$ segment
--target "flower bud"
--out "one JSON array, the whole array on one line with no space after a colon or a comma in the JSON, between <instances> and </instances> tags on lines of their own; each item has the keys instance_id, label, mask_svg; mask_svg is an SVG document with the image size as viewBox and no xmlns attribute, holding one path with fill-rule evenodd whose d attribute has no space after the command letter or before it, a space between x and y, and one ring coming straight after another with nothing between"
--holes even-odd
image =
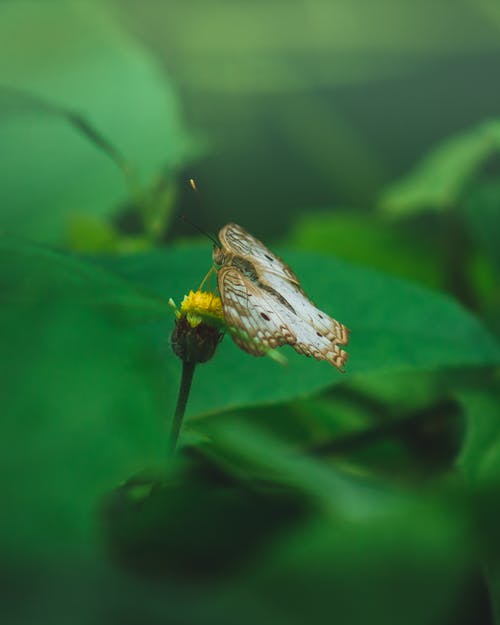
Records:
<instances>
[{"instance_id":1,"label":"flower bud","mask_svg":"<svg viewBox=\"0 0 500 625\"><path fill-rule=\"evenodd\" d=\"M174 353L182 360L188 362L202 363L207 361L213 356L218 345L223 336L219 329L204 322L199 323L196 327L192 327L186 317L182 317L177 320L171 336L171 343Z\"/></svg>"},{"instance_id":2,"label":"flower bud","mask_svg":"<svg viewBox=\"0 0 500 625\"><path fill-rule=\"evenodd\" d=\"M184 299L179 310L177 310L174 303L170 301L171 306L175 309L177 318L171 337L171 343L174 353L185 362L203 363L212 358L219 343L223 337L222 329L224 325L224 320L221 301L216 295L199 291L195 292L191 291Z\"/></svg>"}]
</instances>

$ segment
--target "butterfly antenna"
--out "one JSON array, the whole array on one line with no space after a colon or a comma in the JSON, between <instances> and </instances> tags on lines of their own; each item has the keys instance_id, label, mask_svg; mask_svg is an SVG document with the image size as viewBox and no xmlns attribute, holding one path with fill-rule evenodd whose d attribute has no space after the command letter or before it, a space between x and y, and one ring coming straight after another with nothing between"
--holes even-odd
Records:
<instances>
[{"instance_id":1,"label":"butterfly antenna","mask_svg":"<svg viewBox=\"0 0 500 625\"><path fill-rule=\"evenodd\" d=\"M220 242L216 236L208 232L201 228L190 219L184 214L180 215L180 217L184 222L189 224L199 232L210 239L216 246L220 248L221 246ZM192 177L189 180L190 187L199 195L199 192L195 181Z\"/></svg>"},{"instance_id":2,"label":"butterfly antenna","mask_svg":"<svg viewBox=\"0 0 500 625\"><path fill-rule=\"evenodd\" d=\"M184 214L182 214L179 218L183 221L187 223L197 230L199 232L210 239L217 247L221 247L220 243L216 237L208 232L201 228L193 222Z\"/></svg>"}]
</instances>

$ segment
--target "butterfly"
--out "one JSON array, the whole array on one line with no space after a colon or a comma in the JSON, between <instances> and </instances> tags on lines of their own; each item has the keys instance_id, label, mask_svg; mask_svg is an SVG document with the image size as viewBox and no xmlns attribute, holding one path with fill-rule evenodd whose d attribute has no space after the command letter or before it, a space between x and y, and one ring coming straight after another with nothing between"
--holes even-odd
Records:
<instances>
[{"instance_id":1,"label":"butterfly","mask_svg":"<svg viewBox=\"0 0 500 625\"><path fill-rule=\"evenodd\" d=\"M223 227L218 234L220 246L214 244L213 259L217 269L217 282L225 319L230 333L235 343L246 352L256 356L263 356L270 350L286 344L291 345L296 352L322 360L326 360L341 372L349 354L340 347L348 344L349 331L345 326L317 308L308 298L303 290L297 277L284 262L241 226L231 223Z\"/></svg>"}]
</instances>

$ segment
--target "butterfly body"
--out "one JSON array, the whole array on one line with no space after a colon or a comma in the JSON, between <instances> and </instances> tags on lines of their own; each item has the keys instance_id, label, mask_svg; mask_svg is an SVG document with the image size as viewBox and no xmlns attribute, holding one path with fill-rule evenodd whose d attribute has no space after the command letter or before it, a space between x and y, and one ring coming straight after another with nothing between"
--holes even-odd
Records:
<instances>
[{"instance_id":1,"label":"butterfly body","mask_svg":"<svg viewBox=\"0 0 500 625\"><path fill-rule=\"evenodd\" d=\"M298 278L284 262L244 229L236 224L228 224L219 231L220 247L214 246L214 261L218 268L217 273L218 289L222 302L225 319L232 337L239 347L256 356L264 355L271 349L287 344L291 345L297 352L321 360L326 360L342 371L348 354L338 346L348 343L348 331L346 327L315 307L302 290Z\"/></svg>"}]
</instances>

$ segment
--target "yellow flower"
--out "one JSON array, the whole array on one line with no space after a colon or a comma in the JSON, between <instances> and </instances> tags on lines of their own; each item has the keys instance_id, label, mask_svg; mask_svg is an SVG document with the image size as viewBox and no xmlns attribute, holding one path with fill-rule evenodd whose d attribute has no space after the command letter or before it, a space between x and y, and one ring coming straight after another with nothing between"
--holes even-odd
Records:
<instances>
[{"instance_id":1,"label":"yellow flower","mask_svg":"<svg viewBox=\"0 0 500 625\"><path fill-rule=\"evenodd\" d=\"M184 298L178 310L171 298L169 302L170 306L174 309L177 320L171 339L173 349L177 356L186 362L205 362L211 358L218 344L222 338L225 326L222 305L220 298L214 294L198 290L189 292Z\"/></svg>"},{"instance_id":2,"label":"yellow flower","mask_svg":"<svg viewBox=\"0 0 500 625\"><path fill-rule=\"evenodd\" d=\"M212 322L218 325L224 322L222 303L219 297L212 293L197 291L191 291L184 298L181 304L180 314L185 314L191 326L195 327L203 321Z\"/></svg>"},{"instance_id":3,"label":"yellow flower","mask_svg":"<svg viewBox=\"0 0 500 625\"><path fill-rule=\"evenodd\" d=\"M191 327L196 328L202 321L211 322L218 326L224 324L224 319L222 305L220 298L212 293L197 291L191 291L184 298L181 304L180 310L176 312L177 319L185 315Z\"/></svg>"}]
</instances>

